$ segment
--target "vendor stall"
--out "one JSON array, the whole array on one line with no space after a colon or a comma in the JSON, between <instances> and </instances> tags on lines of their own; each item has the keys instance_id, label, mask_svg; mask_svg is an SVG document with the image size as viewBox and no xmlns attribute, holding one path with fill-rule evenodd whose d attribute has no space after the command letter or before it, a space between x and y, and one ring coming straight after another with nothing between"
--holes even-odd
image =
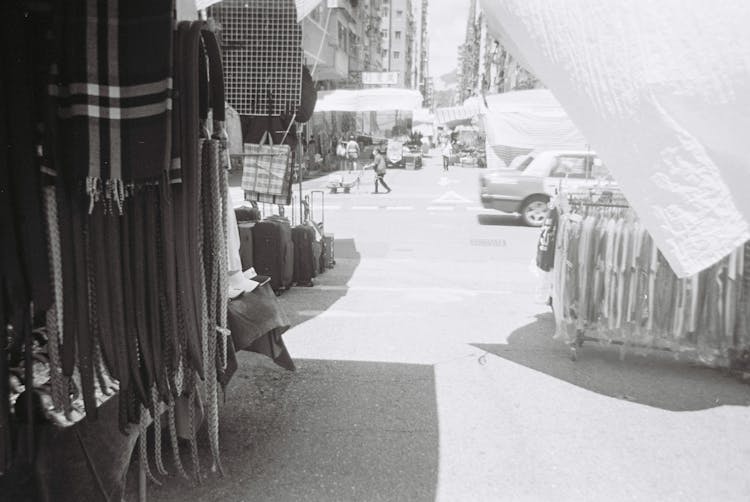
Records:
<instances>
[{"instance_id":1,"label":"vendor stall","mask_svg":"<svg viewBox=\"0 0 750 502\"><path fill-rule=\"evenodd\" d=\"M3 76L0 82L0 166L4 253L0 265L2 340L0 347L0 492L17 500L120 500L130 457L137 443L141 476L154 478L147 455L153 451L157 474L166 474L161 437L167 434L176 472L198 479L205 471L198 454L197 437L201 430L210 446L212 471L222 472L219 444L219 392L234 372L234 350L250 350L265 354L285 368L295 369L280 337L289 325L269 286L248 277L230 300L232 264L239 262L239 251L227 241L237 229L229 199L225 133L225 73L218 40L211 26L203 21L175 21L173 0L118 2L23 2L3 2L0 11L4 24L0 54ZM265 7L280 10L279 22L296 23L294 2L272 1ZM178 437L189 441L190 470L184 463ZM153 422L153 443L148 443L146 432ZM303 104L288 92L289 103Z\"/></svg>"},{"instance_id":2,"label":"vendor stall","mask_svg":"<svg viewBox=\"0 0 750 502\"><path fill-rule=\"evenodd\" d=\"M609 189L561 194L554 199L552 214L541 235L537 264L551 274L551 302L556 322L555 337L569 343L573 359L578 358L578 349L587 341L619 346L622 351L666 350L708 365L746 372L750 371L750 242L741 245L725 258L698 274L679 279L623 195Z\"/></svg>"},{"instance_id":3,"label":"vendor stall","mask_svg":"<svg viewBox=\"0 0 750 502\"><path fill-rule=\"evenodd\" d=\"M738 0L709 5L701 0L652 2L640 1L602 5L594 0L566 5L565 9L544 0L480 0L491 33L526 67L545 83L592 149L602 158L623 190L624 198L615 199L587 194L561 194L553 214L560 222L543 230L540 251L553 254L553 303L560 337L576 345L589 338L695 354L702 361L721 366L747 366L747 331L746 244L749 238L750 204L744 190L750 180L750 154L745 142L750 125L750 67L747 63L750 45L746 27L750 20L750 4Z\"/></svg>"},{"instance_id":4,"label":"vendor stall","mask_svg":"<svg viewBox=\"0 0 750 502\"><path fill-rule=\"evenodd\" d=\"M750 201L745 192L749 181L750 151L745 138L750 126L750 68L747 58L750 53L750 38L745 27L750 23L750 3L740 0L712 3L696 0L638 1L601 4L595 0L576 2L563 8L545 0L480 0L489 31L548 87L623 188L628 200L679 278L690 276L719 262L750 238Z\"/></svg>"}]
</instances>

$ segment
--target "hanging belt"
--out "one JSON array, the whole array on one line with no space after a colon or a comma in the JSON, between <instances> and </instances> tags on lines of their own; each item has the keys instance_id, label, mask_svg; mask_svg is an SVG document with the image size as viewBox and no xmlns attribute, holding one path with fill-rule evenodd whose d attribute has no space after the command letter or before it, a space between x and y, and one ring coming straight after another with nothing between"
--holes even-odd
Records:
<instances>
[{"instance_id":1,"label":"hanging belt","mask_svg":"<svg viewBox=\"0 0 750 502\"><path fill-rule=\"evenodd\" d=\"M121 233L120 250L122 259L123 295L123 322L127 353L127 357L132 386L138 398L143 402L147 402L148 396L142 378L136 325L134 280L134 275L131 256L132 242L130 226L133 215L133 202L132 197L127 197L123 204L125 209L121 218Z\"/></svg>"},{"instance_id":2,"label":"hanging belt","mask_svg":"<svg viewBox=\"0 0 750 502\"><path fill-rule=\"evenodd\" d=\"M195 195L195 182L197 171L198 124L197 95L197 51L200 29L191 30L191 22L181 22L178 26L178 45L181 49L180 60L176 61L176 75L178 82L180 134L179 132L182 183L174 185L173 198L175 213L175 246L177 269L177 290L180 297L178 303L181 308L179 321L184 325L184 335L180 329L180 334L187 357L186 362L203 377L203 370L200 337L201 325L199 288L194 278L200 264L197 258L196 218L191 216L198 209L193 202ZM190 59L191 48L193 48L194 57ZM188 78L192 72L193 78Z\"/></svg>"}]
</instances>

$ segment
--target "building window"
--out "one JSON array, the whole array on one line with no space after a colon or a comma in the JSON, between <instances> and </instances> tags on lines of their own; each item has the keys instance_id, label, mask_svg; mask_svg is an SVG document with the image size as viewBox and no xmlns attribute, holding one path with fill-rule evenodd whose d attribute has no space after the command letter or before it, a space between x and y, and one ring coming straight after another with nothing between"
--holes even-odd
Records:
<instances>
[{"instance_id":1,"label":"building window","mask_svg":"<svg viewBox=\"0 0 750 502\"><path fill-rule=\"evenodd\" d=\"M389 15L389 8L386 6L385 5L382 9L382 13L383 17L388 17Z\"/></svg>"},{"instance_id":2,"label":"building window","mask_svg":"<svg viewBox=\"0 0 750 502\"><path fill-rule=\"evenodd\" d=\"M395 31L395 39L400 41L402 32L400 31Z\"/></svg>"},{"instance_id":3,"label":"building window","mask_svg":"<svg viewBox=\"0 0 750 502\"><path fill-rule=\"evenodd\" d=\"M400 59L400 52L398 51L394 51L393 54L393 59Z\"/></svg>"},{"instance_id":4,"label":"building window","mask_svg":"<svg viewBox=\"0 0 750 502\"><path fill-rule=\"evenodd\" d=\"M388 56L388 51L387 49L383 49L382 52L382 57L384 57L384 58Z\"/></svg>"},{"instance_id":5,"label":"building window","mask_svg":"<svg viewBox=\"0 0 750 502\"><path fill-rule=\"evenodd\" d=\"M402 17L403 15L403 10L396 10L396 16L398 17Z\"/></svg>"},{"instance_id":6,"label":"building window","mask_svg":"<svg viewBox=\"0 0 750 502\"><path fill-rule=\"evenodd\" d=\"M382 37L384 38L388 38L388 30L386 29L382 29L381 32Z\"/></svg>"}]
</instances>

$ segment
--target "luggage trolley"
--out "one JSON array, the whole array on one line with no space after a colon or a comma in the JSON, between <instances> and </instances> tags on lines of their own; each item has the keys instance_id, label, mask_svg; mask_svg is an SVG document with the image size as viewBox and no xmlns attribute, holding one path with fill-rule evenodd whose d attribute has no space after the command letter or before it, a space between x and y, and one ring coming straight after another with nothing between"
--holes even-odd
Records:
<instances>
[{"instance_id":1,"label":"luggage trolley","mask_svg":"<svg viewBox=\"0 0 750 502\"><path fill-rule=\"evenodd\" d=\"M357 188L359 187L364 170L363 164L358 161L352 169L351 160L347 159L348 170L340 170L328 176L326 186L330 191L330 193L334 194L341 190L345 193L350 193L353 188Z\"/></svg>"}]
</instances>

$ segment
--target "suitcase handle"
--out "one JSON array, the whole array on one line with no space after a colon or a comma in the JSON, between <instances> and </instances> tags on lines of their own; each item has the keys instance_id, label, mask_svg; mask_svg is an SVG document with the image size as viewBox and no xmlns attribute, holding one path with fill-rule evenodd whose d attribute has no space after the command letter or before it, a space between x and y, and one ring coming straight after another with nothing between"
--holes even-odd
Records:
<instances>
[{"instance_id":1,"label":"suitcase handle","mask_svg":"<svg viewBox=\"0 0 750 502\"><path fill-rule=\"evenodd\" d=\"M315 190L310 192L309 197L309 214L310 218L313 222L318 223L325 229L325 212L324 199L325 195L324 191L320 190ZM317 205L315 202L318 197L315 196L319 196L320 204L320 218L319 220L315 218L316 209Z\"/></svg>"}]
</instances>

